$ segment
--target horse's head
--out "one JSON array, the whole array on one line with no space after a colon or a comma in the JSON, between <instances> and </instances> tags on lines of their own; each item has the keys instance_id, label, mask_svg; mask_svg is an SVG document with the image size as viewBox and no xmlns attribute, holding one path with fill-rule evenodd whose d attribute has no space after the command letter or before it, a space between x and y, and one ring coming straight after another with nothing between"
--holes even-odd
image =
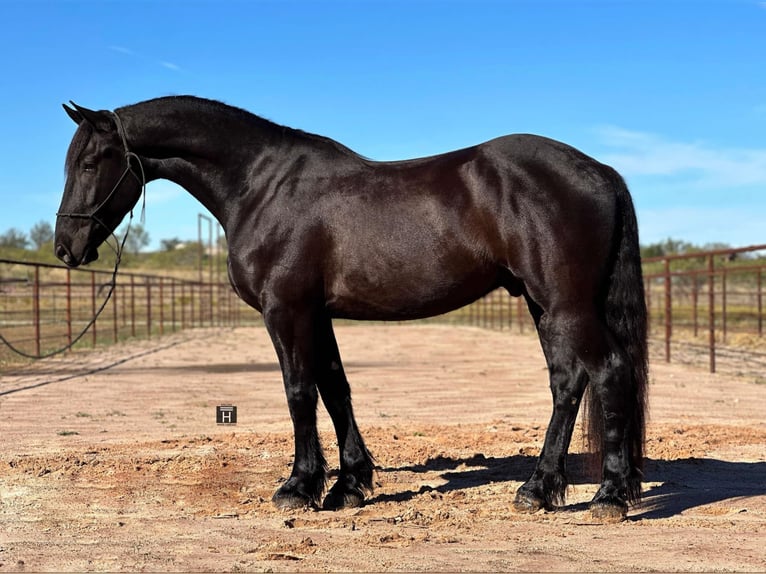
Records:
<instances>
[{"instance_id":1,"label":"horse's head","mask_svg":"<svg viewBox=\"0 0 766 574\"><path fill-rule=\"evenodd\" d=\"M89 110L73 103L74 109L64 105L65 112L79 125L66 154L66 181L63 196L57 216L55 234L55 253L66 265L73 267L93 261L99 258L97 248L111 235L127 213L132 209L141 195L142 177L136 165L138 158L129 152L123 128L119 119L113 112Z\"/></svg>"}]
</instances>

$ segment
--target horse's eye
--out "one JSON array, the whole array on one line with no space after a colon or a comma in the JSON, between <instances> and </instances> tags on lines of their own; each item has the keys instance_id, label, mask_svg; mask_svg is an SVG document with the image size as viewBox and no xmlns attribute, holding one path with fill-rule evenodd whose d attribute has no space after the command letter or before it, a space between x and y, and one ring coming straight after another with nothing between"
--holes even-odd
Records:
<instances>
[{"instance_id":1,"label":"horse's eye","mask_svg":"<svg viewBox=\"0 0 766 574\"><path fill-rule=\"evenodd\" d=\"M83 164L83 171L87 172L91 172L95 171L96 167L97 166L93 163L87 163Z\"/></svg>"}]
</instances>

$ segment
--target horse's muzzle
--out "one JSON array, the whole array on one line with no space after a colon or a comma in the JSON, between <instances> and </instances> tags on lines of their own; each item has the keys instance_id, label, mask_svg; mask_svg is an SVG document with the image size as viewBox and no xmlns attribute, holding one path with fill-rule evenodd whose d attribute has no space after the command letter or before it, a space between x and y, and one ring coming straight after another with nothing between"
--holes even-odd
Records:
<instances>
[{"instance_id":1,"label":"horse's muzzle","mask_svg":"<svg viewBox=\"0 0 766 574\"><path fill-rule=\"evenodd\" d=\"M68 248L62 243L56 243L55 254L58 259L59 259L69 267L74 268L89 263L98 259L98 250L89 248L85 250L83 256L79 259L72 254L69 248Z\"/></svg>"}]
</instances>

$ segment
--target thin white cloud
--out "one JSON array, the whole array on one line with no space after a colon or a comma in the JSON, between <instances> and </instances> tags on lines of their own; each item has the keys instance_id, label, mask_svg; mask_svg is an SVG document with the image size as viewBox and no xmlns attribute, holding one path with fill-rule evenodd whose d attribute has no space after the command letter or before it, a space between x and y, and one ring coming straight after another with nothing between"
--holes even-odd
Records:
<instances>
[{"instance_id":1,"label":"thin white cloud","mask_svg":"<svg viewBox=\"0 0 766 574\"><path fill-rule=\"evenodd\" d=\"M135 53L131 50L123 46L113 45L108 47L110 48L109 49L115 52L116 52L127 55L135 55Z\"/></svg>"},{"instance_id":2,"label":"thin white cloud","mask_svg":"<svg viewBox=\"0 0 766 574\"><path fill-rule=\"evenodd\" d=\"M162 61L158 63L167 69L175 71L179 71L181 70L180 66L177 65L171 62L166 61Z\"/></svg>"},{"instance_id":3,"label":"thin white cloud","mask_svg":"<svg viewBox=\"0 0 766 574\"><path fill-rule=\"evenodd\" d=\"M129 48L118 45L109 45L108 49L117 53L137 58L145 64L148 63L153 63L169 70L177 72L181 71L181 67L175 63L165 60L153 60L142 55Z\"/></svg>"},{"instance_id":4,"label":"thin white cloud","mask_svg":"<svg viewBox=\"0 0 766 574\"><path fill-rule=\"evenodd\" d=\"M628 130L614 126L605 126L597 130L597 134L609 151L599 155L600 159L611 165L626 176L674 176L683 177L692 184L708 188L721 186L738 187L760 185L766 186L766 149L750 149L715 147L703 142L684 142L674 141L656 134Z\"/></svg>"},{"instance_id":5,"label":"thin white cloud","mask_svg":"<svg viewBox=\"0 0 766 574\"><path fill-rule=\"evenodd\" d=\"M624 129L617 126L605 126L595 130L600 151L596 156L619 171L628 181L637 209L642 243L651 243L671 237L702 245L717 242L739 245L763 243L764 233L763 215L766 211L766 148L744 148L717 146L705 141L679 141L658 134Z\"/></svg>"}]
</instances>

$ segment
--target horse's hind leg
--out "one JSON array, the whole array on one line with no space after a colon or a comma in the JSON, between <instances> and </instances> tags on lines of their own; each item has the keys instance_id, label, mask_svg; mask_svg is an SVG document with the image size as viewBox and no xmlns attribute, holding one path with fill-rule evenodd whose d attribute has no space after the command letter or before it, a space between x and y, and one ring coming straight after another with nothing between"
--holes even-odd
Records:
<instances>
[{"instance_id":1,"label":"horse's hind leg","mask_svg":"<svg viewBox=\"0 0 766 574\"><path fill-rule=\"evenodd\" d=\"M322 340L325 369L317 384L322 399L333 421L340 450L340 473L336 482L329 491L323 502L323 509L334 510L349 507L359 506L364 502L365 493L372 490L373 462L358 429L353 412L349 385L342 364L337 344L330 319L326 318L322 323L324 335Z\"/></svg>"},{"instance_id":2,"label":"horse's hind leg","mask_svg":"<svg viewBox=\"0 0 766 574\"><path fill-rule=\"evenodd\" d=\"M641 470L635 463L636 454L633 449L636 439L632 434L634 427L633 417L637 416L637 409L635 391L627 356L615 347L605 359L600 370L592 376L591 402L596 403L591 405L589 417L598 417L597 427L589 420L590 428L594 431L602 457L602 482L589 507L594 518L610 521L623 520L628 510L628 502L635 502L640 499L641 489Z\"/></svg>"},{"instance_id":3,"label":"horse's hind leg","mask_svg":"<svg viewBox=\"0 0 766 574\"><path fill-rule=\"evenodd\" d=\"M554 401L554 410L538 465L532 476L519 490L515 504L516 509L530 511L549 506L563 496L565 486L564 463L576 415L585 386L590 384L595 405L590 408L589 417L596 417L600 436L596 446L603 455L602 483L590 506L593 517L608 520L621 520L627 512L627 502L636 498L640 473L633 465L632 437L628 436L633 412L631 376L627 357L595 313L572 309L568 311L542 315L539 325L540 337L549 364Z\"/></svg>"},{"instance_id":4,"label":"horse's hind leg","mask_svg":"<svg viewBox=\"0 0 766 574\"><path fill-rule=\"evenodd\" d=\"M553 396L553 412L547 431L543 448L532 476L518 490L513 507L520 512L534 512L542 508L550 509L563 504L567 485L566 470L566 457L583 392L588 381L587 374L581 364L571 343L570 331L571 323L564 318L558 320L548 314L542 314L540 309L532 302L528 300L531 312L537 325L542 348L548 365L551 391Z\"/></svg>"}]
</instances>

